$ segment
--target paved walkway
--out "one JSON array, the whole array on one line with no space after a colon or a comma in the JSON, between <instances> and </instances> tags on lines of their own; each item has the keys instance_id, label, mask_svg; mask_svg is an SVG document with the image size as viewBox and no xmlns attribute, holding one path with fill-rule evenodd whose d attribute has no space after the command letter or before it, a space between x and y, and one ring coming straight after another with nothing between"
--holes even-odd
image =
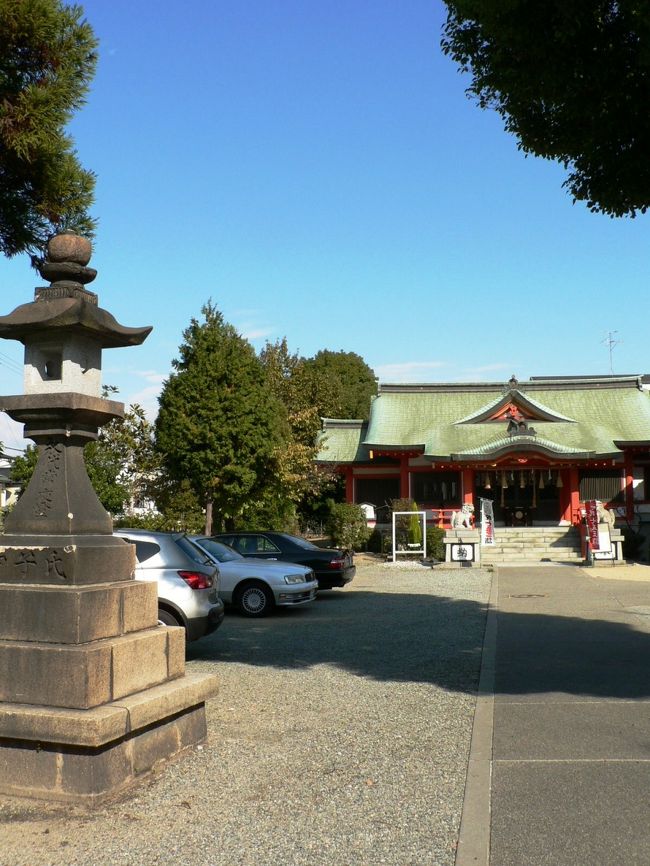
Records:
<instances>
[{"instance_id":1,"label":"paved walkway","mask_svg":"<svg viewBox=\"0 0 650 866\"><path fill-rule=\"evenodd\" d=\"M650 567L624 568L500 568L494 579L485 642L480 692L474 727L457 866L629 866L650 864L650 574Z\"/></svg>"}]
</instances>

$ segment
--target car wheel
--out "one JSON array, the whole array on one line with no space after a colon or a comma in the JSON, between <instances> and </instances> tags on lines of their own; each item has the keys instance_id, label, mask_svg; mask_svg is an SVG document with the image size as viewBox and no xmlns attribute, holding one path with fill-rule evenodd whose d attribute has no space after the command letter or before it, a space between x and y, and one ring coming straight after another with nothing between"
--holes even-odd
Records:
<instances>
[{"instance_id":1,"label":"car wheel","mask_svg":"<svg viewBox=\"0 0 650 866\"><path fill-rule=\"evenodd\" d=\"M166 626L184 626L174 615L163 609L158 608L158 624Z\"/></svg>"},{"instance_id":2,"label":"car wheel","mask_svg":"<svg viewBox=\"0 0 650 866\"><path fill-rule=\"evenodd\" d=\"M236 597L236 606L242 615L250 617L261 617L267 615L274 606L274 598L270 589L264 584L260 582L248 583L238 590Z\"/></svg>"}]
</instances>

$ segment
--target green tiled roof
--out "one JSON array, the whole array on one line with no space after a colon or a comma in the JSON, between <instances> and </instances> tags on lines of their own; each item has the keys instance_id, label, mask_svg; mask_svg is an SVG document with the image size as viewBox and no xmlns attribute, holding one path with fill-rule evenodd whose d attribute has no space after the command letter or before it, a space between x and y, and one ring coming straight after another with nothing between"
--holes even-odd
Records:
<instances>
[{"instance_id":1,"label":"green tiled roof","mask_svg":"<svg viewBox=\"0 0 650 866\"><path fill-rule=\"evenodd\" d=\"M362 444L367 430L367 424L359 420L323 419L323 429L318 439L319 452L317 458L318 462L337 463L364 462L370 459L368 449Z\"/></svg>"},{"instance_id":2,"label":"green tiled roof","mask_svg":"<svg viewBox=\"0 0 650 866\"><path fill-rule=\"evenodd\" d=\"M382 385L371 407L371 417L366 427L362 422L325 419L318 460L323 462L350 463L368 459L370 449L423 449L424 454L436 459L461 459L464 454L470 459L489 454L512 445L519 450L545 450L564 456L588 457L611 456L621 452L615 442L647 443L650 438L650 395L640 388L640 377L605 377L565 379L532 379L510 388L491 383L415 385ZM503 403L504 398L532 409L536 416L530 423L536 432L535 436L506 436L507 423L486 421L491 411Z\"/></svg>"}]
</instances>

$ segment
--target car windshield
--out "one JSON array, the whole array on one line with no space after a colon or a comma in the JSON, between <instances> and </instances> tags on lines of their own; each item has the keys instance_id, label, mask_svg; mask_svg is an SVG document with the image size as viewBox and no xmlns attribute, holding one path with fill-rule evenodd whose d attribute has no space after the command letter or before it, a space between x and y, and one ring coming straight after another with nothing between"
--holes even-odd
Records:
<instances>
[{"instance_id":1,"label":"car windshield","mask_svg":"<svg viewBox=\"0 0 650 866\"><path fill-rule=\"evenodd\" d=\"M285 534L282 534L281 538L282 537L293 542L297 546L301 547L301 548L310 550L319 549L316 545L302 538Z\"/></svg>"},{"instance_id":2,"label":"car windshield","mask_svg":"<svg viewBox=\"0 0 650 866\"><path fill-rule=\"evenodd\" d=\"M226 562L245 559L242 555L227 545L209 538L194 539L197 544L206 550L209 554L220 562Z\"/></svg>"},{"instance_id":3,"label":"car windshield","mask_svg":"<svg viewBox=\"0 0 650 866\"><path fill-rule=\"evenodd\" d=\"M197 544L190 540L187 536L182 535L174 537L174 541L188 557L198 564L206 565L207 564L213 564L210 556Z\"/></svg>"}]
</instances>

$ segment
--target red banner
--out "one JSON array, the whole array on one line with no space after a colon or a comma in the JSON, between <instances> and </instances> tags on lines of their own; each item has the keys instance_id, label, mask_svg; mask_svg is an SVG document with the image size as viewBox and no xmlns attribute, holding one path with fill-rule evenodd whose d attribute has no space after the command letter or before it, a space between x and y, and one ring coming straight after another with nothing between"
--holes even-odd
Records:
<instances>
[{"instance_id":1,"label":"red banner","mask_svg":"<svg viewBox=\"0 0 650 866\"><path fill-rule=\"evenodd\" d=\"M590 500L585 502L586 516L586 521L590 545L592 550L600 550L599 537L599 527L598 504L597 500Z\"/></svg>"}]
</instances>

